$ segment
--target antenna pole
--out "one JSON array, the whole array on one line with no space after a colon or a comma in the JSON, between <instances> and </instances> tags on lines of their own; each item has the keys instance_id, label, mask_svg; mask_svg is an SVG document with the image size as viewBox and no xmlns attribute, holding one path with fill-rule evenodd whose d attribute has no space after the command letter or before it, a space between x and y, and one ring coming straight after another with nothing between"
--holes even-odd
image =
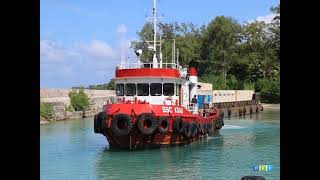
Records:
<instances>
[{"instance_id":1,"label":"antenna pole","mask_svg":"<svg viewBox=\"0 0 320 180\"><path fill-rule=\"evenodd\" d=\"M179 65L179 49L177 47L177 65Z\"/></svg>"},{"instance_id":2,"label":"antenna pole","mask_svg":"<svg viewBox=\"0 0 320 180\"><path fill-rule=\"evenodd\" d=\"M160 34L160 49L159 47L160 51L159 55L160 57L160 68L164 67L163 66L163 62L162 51L162 39Z\"/></svg>"},{"instance_id":3,"label":"antenna pole","mask_svg":"<svg viewBox=\"0 0 320 180\"><path fill-rule=\"evenodd\" d=\"M153 51L154 55L153 53L153 68L158 68L158 64L156 54L156 40L157 26L157 22L156 11L157 13L156 8L156 0L154 0L153 16L154 33L154 38Z\"/></svg>"}]
</instances>

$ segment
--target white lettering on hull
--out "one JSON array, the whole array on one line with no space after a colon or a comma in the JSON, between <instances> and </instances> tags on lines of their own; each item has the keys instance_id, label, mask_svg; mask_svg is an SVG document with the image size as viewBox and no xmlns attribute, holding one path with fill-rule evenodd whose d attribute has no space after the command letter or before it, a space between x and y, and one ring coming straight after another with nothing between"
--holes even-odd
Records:
<instances>
[{"instance_id":1,"label":"white lettering on hull","mask_svg":"<svg viewBox=\"0 0 320 180\"><path fill-rule=\"evenodd\" d=\"M162 109L163 113L172 113L172 107L166 106L162 106ZM183 109L179 107L175 107L173 108L175 113L183 114Z\"/></svg>"}]
</instances>

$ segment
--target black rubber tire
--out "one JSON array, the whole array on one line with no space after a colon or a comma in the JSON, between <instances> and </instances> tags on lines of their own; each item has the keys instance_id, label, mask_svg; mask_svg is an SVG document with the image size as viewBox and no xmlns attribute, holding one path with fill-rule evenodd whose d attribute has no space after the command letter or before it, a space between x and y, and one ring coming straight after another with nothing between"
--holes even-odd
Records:
<instances>
[{"instance_id":1,"label":"black rubber tire","mask_svg":"<svg viewBox=\"0 0 320 180\"><path fill-rule=\"evenodd\" d=\"M168 133L170 128L170 124L169 117L165 117L163 116L159 118L158 121L158 128L159 132L163 134L167 134Z\"/></svg>"},{"instance_id":2,"label":"black rubber tire","mask_svg":"<svg viewBox=\"0 0 320 180\"><path fill-rule=\"evenodd\" d=\"M213 121L210 121L209 126L210 124L209 132L211 133L214 131L213 126L214 128L213 124L214 126Z\"/></svg>"},{"instance_id":3,"label":"black rubber tire","mask_svg":"<svg viewBox=\"0 0 320 180\"><path fill-rule=\"evenodd\" d=\"M216 129L220 129L224 126L224 122L223 118L221 118L217 120L216 125L215 124Z\"/></svg>"},{"instance_id":4,"label":"black rubber tire","mask_svg":"<svg viewBox=\"0 0 320 180\"><path fill-rule=\"evenodd\" d=\"M220 112L220 116L223 117L224 117L224 112L222 112L224 111Z\"/></svg>"},{"instance_id":5,"label":"black rubber tire","mask_svg":"<svg viewBox=\"0 0 320 180\"><path fill-rule=\"evenodd\" d=\"M176 117L174 122L173 123L173 131L176 133L183 133L183 127L184 129L183 123L183 119L180 117Z\"/></svg>"},{"instance_id":6,"label":"black rubber tire","mask_svg":"<svg viewBox=\"0 0 320 180\"><path fill-rule=\"evenodd\" d=\"M95 114L94 119L94 132L96 133L100 133L100 128L99 128L97 120L98 114Z\"/></svg>"},{"instance_id":7,"label":"black rubber tire","mask_svg":"<svg viewBox=\"0 0 320 180\"><path fill-rule=\"evenodd\" d=\"M127 114L117 114L113 116L111 124L111 129L113 133L117 136L123 136L128 135L131 131L134 125L132 118L132 117ZM122 126L124 127L121 127Z\"/></svg>"},{"instance_id":8,"label":"black rubber tire","mask_svg":"<svg viewBox=\"0 0 320 180\"><path fill-rule=\"evenodd\" d=\"M209 131L209 127L208 123L204 123L204 132L206 135Z\"/></svg>"},{"instance_id":9,"label":"black rubber tire","mask_svg":"<svg viewBox=\"0 0 320 180\"><path fill-rule=\"evenodd\" d=\"M212 133L213 131L213 125L211 120L208 124L209 124L209 129L208 127L209 131L208 129L209 133Z\"/></svg>"},{"instance_id":10,"label":"black rubber tire","mask_svg":"<svg viewBox=\"0 0 320 180\"><path fill-rule=\"evenodd\" d=\"M107 121L107 116L106 112L102 111L104 112L99 112L99 113L95 115L94 120L94 132L97 133L101 133L103 129L107 128L107 124L106 119Z\"/></svg>"},{"instance_id":11,"label":"black rubber tire","mask_svg":"<svg viewBox=\"0 0 320 180\"><path fill-rule=\"evenodd\" d=\"M153 114L149 113L143 113L138 116L138 128L140 132L144 135L150 135L154 133L158 126L158 123L156 118Z\"/></svg>"},{"instance_id":12,"label":"black rubber tire","mask_svg":"<svg viewBox=\"0 0 320 180\"><path fill-rule=\"evenodd\" d=\"M201 126L199 122L197 124L197 134L200 134L201 132Z\"/></svg>"},{"instance_id":13,"label":"black rubber tire","mask_svg":"<svg viewBox=\"0 0 320 180\"><path fill-rule=\"evenodd\" d=\"M206 134L205 127L205 123L202 123L201 126L202 133L203 135Z\"/></svg>"},{"instance_id":14,"label":"black rubber tire","mask_svg":"<svg viewBox=\"0 0 320 180\"><path fill-rule=\"evenodd\" d=\"M186 138L190 138L192 134L192 124L187 122L183 122L184 126L183 131L183 133Z\"/></svg>"},{"instance_id":15,"label":"black rubber tire","mask_svg":"<svg viewBox=\"0 0 320 180\"><path fill-rule=\"evenodd\" d=\"M192 125L192 129L191 134L192 138L195 138L197 133L197 125L195 123L191 123Z\"/></svg>"}]
</instances>

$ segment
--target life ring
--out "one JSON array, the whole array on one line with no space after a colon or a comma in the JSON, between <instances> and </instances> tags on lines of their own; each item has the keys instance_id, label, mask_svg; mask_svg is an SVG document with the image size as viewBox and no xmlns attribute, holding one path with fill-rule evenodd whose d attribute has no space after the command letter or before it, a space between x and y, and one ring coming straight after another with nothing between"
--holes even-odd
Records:
<instances>
[{"instance_id":1,"label":"life ring","mask_svg":"<svg viewBox=\"0 0 320 180\"><path fill-rule=\"evenodd\" d=\"M118 136L122 136L127 135L131 132L132 129L134 124L132 118L132 117L127 114L117 114L113 116L111 124L111 129L114 134Z\"/></svg>"},{"instance_id":2,"label":"life ring","mask_svg":"<svg viewBox=\"0 0 320 180\"><path fill-rule=\"evenodd\" d=\"M192 134L192 124L187 122L183 122L184 126L183 131L183 135L184 133L185 137L190 138Z\"/></svg>"},{"instance_id":3,"label":"life ring","mask_svg":"<svg viewBox=\"0 0 320 180\"><path fill-rule=\"evenodd\" d=\"M183 119L180 117L176 117L173 123L173 131L176 133L183 133L184 124L183 123Z\"/></svg>"},{"instance_id":4,"label":"life ring","mask_svg":"<svg viewBox=\"0 0 320 180\"><path fill-rule=\"evenodd\" d=\"M168 117L160 117L158 120L158 129L160 133L165 134L169 132L170 126L170 122Z\"/></svg>"},{"instance_id":5,"label":"life ring","mask_svg":"<svg viewBox=\"0 0 320 180\"><path fill-rule=\"evenodd\" d=\"M156 130L158 125L156 117L153 114L149 113L143 113L138 116L138 128L140 132L144 135L149 135L153 134L155 130Z\"/></svg>"}]
</instances>

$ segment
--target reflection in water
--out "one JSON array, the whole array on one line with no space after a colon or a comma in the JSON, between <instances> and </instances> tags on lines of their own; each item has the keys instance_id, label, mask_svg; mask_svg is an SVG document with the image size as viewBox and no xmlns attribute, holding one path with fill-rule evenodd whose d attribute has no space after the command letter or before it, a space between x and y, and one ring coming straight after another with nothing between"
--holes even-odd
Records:
<instances>
[{"instance_id":1,"label":"reflection in water","mask_svg":"<svg viewBox=\"0 0 320 180\"><path fill-rule=\"evenodd\" d=\"M42 126L40 130L41 151L41 179L133 179L240 179L245 175L263 175L267 179L279 179L280 151L279 112L264 112L256 116L246 116L242 118L237 118L225 119L226 129L222 128L220 134L190 145L157 149L133 151L115 150L111 150L107 148L108 144L104 136L94 133L92 119L58 122ZM274 168L273 172L253 172L252 166L260 164L272 164Z\"/></svg>"}]
</instances>

